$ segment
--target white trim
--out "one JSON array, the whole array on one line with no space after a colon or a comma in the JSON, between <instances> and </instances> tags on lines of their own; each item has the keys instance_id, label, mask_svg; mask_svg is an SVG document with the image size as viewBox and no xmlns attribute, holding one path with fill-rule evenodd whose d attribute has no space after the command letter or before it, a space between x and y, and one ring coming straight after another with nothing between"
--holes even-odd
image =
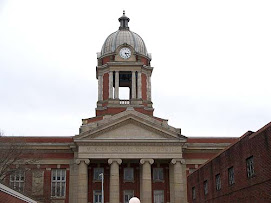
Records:
<instances>
[{"instance_id":1,"label":"white trim","mask_svg":"<svg viewBox=\"0 0 271 203\"><path fill-rule=\"evenodd\" d=\"M37 202L16 191L15 191L8 187L0 183L0 191L1 191L14 197L24 201L28 203L37 203Z\"/></svg>"}]
</instances>

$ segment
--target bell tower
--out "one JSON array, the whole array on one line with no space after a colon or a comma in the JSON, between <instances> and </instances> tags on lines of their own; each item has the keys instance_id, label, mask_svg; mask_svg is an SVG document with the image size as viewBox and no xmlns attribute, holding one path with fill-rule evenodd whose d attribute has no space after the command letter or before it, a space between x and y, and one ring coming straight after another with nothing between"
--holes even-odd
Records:
<instances>
[{"instance_id":1,"label":"bell tower","mask_svg":"<svg viewBox=\"0 0 271 203\"><path fill-rule=\"evenodd\" d=\"M128 108L132 108L136 111L152 116L154 110L152 106L151 93L151 77L153 69L150 64L151 56L147 51L144 41L139 35L131 31L130 30L128 24L130 20L123 11L123 15L119 18L120 26L118 30L108 36L103 45L101 52L97 53L97 58L98 64L96 68L96 77L98 80L98 98L96 112L96 116L113 115L124 111ZM120 99L120 92L121 88L125 88L129 90L129 92L126 99Z\"/></svg>"}]
</instances>

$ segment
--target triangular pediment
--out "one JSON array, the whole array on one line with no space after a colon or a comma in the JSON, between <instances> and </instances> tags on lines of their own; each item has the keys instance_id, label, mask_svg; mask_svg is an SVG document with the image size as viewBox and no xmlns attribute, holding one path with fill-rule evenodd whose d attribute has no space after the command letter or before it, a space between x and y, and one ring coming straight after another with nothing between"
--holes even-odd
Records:
<instances>
[{"instance_id":1,"label":"triangular pediment","mask_svg":"<svg viewBox=\"0 0 271 203\"><path fill-rule=\"evenodd\" d=\"M170 126L166 125L161 121L159 121L154 118L135 111L125 111L104 120L98 122L88 130L75 137L75 141L78 140L84 141L110 140L129 140L133 141L138 140L147 140L151 141L158 140L181 140L186 138L180 135L180 131L177 129Z\"/></svg>"}]
</instances>

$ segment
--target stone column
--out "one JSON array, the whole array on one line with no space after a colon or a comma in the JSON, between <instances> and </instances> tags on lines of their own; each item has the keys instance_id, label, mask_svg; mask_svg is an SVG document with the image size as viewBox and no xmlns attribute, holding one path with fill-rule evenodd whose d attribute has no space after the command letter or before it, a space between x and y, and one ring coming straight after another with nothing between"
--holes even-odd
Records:
<instances>
[{"instance_id":1,"label":"stone column","mask_svg":"<svg viewBox=\"0 0 271 203\"><path fill-rule=\"evenodd\" d=\"M114 97L115 99L119 99L119 71L115 71L115 92Z\"/></svg>"},{"instance_id":2,"label":"stone column","mask_svg":"<svg viewBox=\"0 0 271 203\"><path fill-rule=\"evenodd\" d=\"M112 203L118 203L120 202L120 198L119 193L120 193L119 176L119 166L122 162L122 160L120 159L109 159L108 162L110 165L110 175L109 196L109 202Z\"/></svg>"},{"instance_id":3,"label":"stone column","mask_svg":"<svg viewBox=\"0 0 271 203\"><path fill-rule=\"evenodd\" d=\"M137 88L137 94L138 92L137 98L140 99L142 98L142 85L141 76L141 72L138 72Z\"/></svg>"},{"instance_id":4,"label":"stone column","mask_svg":"<svg viewBox=\"0 0 271 203\"><path fill-rule=\"evenodd\" d=\"M111 70L109 73L109 99L113 99L113 73Z\"/></svg>"},{"instance_id":5,"label":"stone column","mask_svg":"<svg viewBox=\"0 0 271 203\"><path fill-rule=\"evenodd\" d=\"M142 163L142 173L141 178L142 176L141 184L142 188L141 189L141 195L140 193L141 199L140 197L141 203L152 203L152 185L151 168L151 164L155 163L153 159L141 159L140 162L141 165Z\"/></svg>"},{"instance_id":6,"label":"stone column","mask_svg":"<svg viewBox=\"0 0 271 203\"><path fill-rule=\"evenodd\" d=\"M78 170L78 197L77 202L83 203L87 203L88 197L88 165L90 162L90 160L88 159L77 159L75 163L79 165Z\"/></svg>"},{"instance_id":7,"label":"stone column","mask_svg":"<svg viewBox=\"0 0 271 203\"><path fill-rule=\"evenodd\" d=\"M103 77L104 76L100 75L98 77L98 101L102 101L103 99Z\"/></svg>"},{"instance_id":8,"label":"stone column","mask_svg":"<svg viewBox=\"0 0 271 203\"><path fill-rule=\"evenodd\" d=\"M132 71L132 99L136 99L136 80L135 71Z\"/></svg>"},{"instance_id":9,"label":"stone column","mask_svg":"<svg viewBox=\"0 0 271 203\"><path fill-rule=\"evenodd\" d=\"M172 190L170 198L171 199L171 203L185 203L187 202L187 198L186 181L186 169L185 160L183 159L172 159L171 164L173 164L173 170L171 170L173 173L173 183L170 184L170 190Z\"/></svg>"}]
</instances>

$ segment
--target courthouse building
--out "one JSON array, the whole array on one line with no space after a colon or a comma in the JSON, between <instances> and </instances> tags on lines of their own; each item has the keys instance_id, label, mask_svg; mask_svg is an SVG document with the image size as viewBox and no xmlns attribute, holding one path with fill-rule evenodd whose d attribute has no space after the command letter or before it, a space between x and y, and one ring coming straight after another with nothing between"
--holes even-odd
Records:
<instances>
[{"instance_id":1,"label":"courthouse building","mask_svg":"<svg viewBox=\"0 0 271 203\"><path fill-rule=\"evenodd\" d=\"M182 203L187 202L187 175L235 141L237 138L191 138L183 136L180 129L169 125L166 119L160 118L153 115L152 91L151 79L154 69L151 65L151 56L147 51L146 44L140 36L130 30L128 26L129 18L124 15L119 18L120 25L119 29L107 37L97 57L96 77L98 81L98 99L95 117L83 119L78 135L67 137L21 137L15 138L27 143L26 148L36 149L39 158L33 163L25 166L28 170L11 174L6 179L6 184L21 191L42 202L71 203L101 203L104 190L104 203L127 203L131 197L136 196L144 203ZM119 94L121 88L129 88L129 100L120 100Z\"/></svg>"}]
</instances>

